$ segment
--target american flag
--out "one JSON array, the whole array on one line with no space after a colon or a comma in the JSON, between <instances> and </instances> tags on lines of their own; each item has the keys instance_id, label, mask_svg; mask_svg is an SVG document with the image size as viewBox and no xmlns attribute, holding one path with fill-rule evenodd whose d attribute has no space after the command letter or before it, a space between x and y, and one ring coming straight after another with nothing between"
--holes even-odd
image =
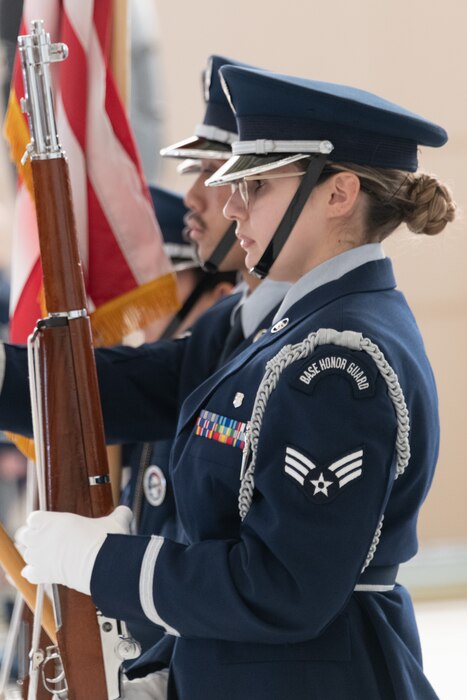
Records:
<instances>
[{"instance_id":1,"label":"american flag","mask_svg":"<svg viewBox=\"0 0 467 700\"><path fill-rule=\"evenodd\" d=\"M177 304L175 278L162 246L162 239L140 163L139 157L123 105L118 93L109 63L113 4L110 0L25 0L20 34L30 33L31 20L42 19L52 41L62 41L69 46L68 60L52 66L58 133L68 159L80 251L84 271L94 336L97 344L118 343L123 336L176 309ZM20 100L24 93L19 61L16 57L5 127L5 131L18 172L18 190L12 258L11 321L10 337L13 342L25 342L37 319L44 315L41 291L42 279L30 166L20 162L29 138L26 120L20 109Z\"/></svg>"}]
</instances>

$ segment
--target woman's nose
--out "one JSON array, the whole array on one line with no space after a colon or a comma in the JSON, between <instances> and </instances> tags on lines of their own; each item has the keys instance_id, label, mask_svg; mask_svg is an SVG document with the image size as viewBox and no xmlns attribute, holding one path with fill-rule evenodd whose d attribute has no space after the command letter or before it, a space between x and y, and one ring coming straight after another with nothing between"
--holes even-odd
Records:
<instances>
[{"instance_id":1,"label":"woman's nose","mask_svg":"<svg viewBox=\"0 0 467 700\"><path fill-rule=\"evenodd\" d=\"M237 186L232 186L232 190L231 194L224 207L223 211L224 217L230 220L243 220L247 214L247 210L244 203Z\"/></svg>"}]
</instances>

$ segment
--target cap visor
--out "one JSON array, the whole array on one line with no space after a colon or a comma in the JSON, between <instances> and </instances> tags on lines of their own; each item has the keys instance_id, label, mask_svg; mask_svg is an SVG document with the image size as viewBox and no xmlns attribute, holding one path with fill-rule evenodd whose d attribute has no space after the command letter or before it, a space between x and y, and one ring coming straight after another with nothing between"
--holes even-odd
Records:
<instances>
[{"instance_id":1,"label":"cap visor","mask_svg":"<svg viewBox=\"0 0 467 700\"><path fill-rule=\"evenodd\" d=\"M259 175L308 157L311 154L297 154L289 155L281 153L271 156L245 155L233 156L213 174L210 178L206 180L205 184L209 186L221 186L250 176Z\"/></svg>"},{"instance_id":2,"label":"cap visor","mask_svg":"<svg viewBox=\"0 0 467 700\"><path fill-rule=\"evenodd\" d=\"M226 160L230 158L231 154L231 148L229 144L224 144L217 141L212 141L199 137L193 136L165 148L161 149L160 154L164 157L202 159L219 159Z\"/></svg>"},{"instance_id":3,"label":"cap visor","mask_svg":"<svg viewBox=\"0 0 467 700\"><path fill-rule=\"evenodd\" d=\"M188 174L199 174L202 168L201 159L187 159L189 158L183 160L178 164L176 169L178 173L183 175Z\"/></svg>"}]
</instances>

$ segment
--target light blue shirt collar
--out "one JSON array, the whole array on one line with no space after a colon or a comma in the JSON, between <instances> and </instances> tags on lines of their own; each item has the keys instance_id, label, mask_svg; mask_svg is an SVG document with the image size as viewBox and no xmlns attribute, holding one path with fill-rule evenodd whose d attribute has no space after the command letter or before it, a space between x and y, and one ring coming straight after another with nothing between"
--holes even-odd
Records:
<instances>
[{"instance_id":1,"label":"light blue shirt collar","mask_svg":"<svg viewBox=\"0 0 467 700\"><path fill-rule=\"evenodd\" d=\"M273 320L273 324L282 319L291 307L308 293L327 283L338 279L352 270L366 263L386 258L381 243L373 243L353 248L328 260L306 273L295 283L291 287L285 296Z\"/></svg>"},{"instance_id":2,"label":"light blue shirt collar","mask_svg":"<svg viewBox=\"0 0 467 700\"><path fill-rule=\"evenodd\" d=\"M243 333L245 338L249 337L253 333L264 318L277 306L278 306L292 285L289 282L277 281L267 279L263 281L249 294L246 285L242 298L232 311L232 321L238 311L241 313L241 321Z\"/></svg>"}]
</instances>

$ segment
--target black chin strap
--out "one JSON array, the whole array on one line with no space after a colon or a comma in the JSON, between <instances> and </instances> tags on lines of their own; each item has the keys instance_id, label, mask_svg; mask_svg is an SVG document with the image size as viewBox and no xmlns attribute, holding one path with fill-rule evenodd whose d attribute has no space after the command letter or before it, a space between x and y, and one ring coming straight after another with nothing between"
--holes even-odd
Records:
<instances>
[{"instance_id":1,"label":"black chin strap","mask_svg":"<svg viewBox=\"0 0 467 700\"><path fill-rule=\"evenodd\" d=\"M204 263L198 258L200 266L204 272L209 273L202 278L185 302L182 307L175 315L162 334L158 339L169 339L174 336L176 332L191 310L203 294L209 289L211 284L210 275L217 273L220 264L228 254L236 240L235 232L236 226L234 221L228 228L211 255Z\"/></svg>"},{"instance_id":2,"label":"black chin strap","mask_svg":"<svg viewBox=\"0 0 467 700\"><path fill-rule=\"evenodd\" d=\"M259 261L250 271L250 273L261 279L267 276L271 267L277 258L292 231L299 216L310 194L317 182L325 165L327 157L324 153L312 158L309 164L300 184L273 236L265 251Z\"/></svg>"},{"instance_id":3,"label":"black chin strap","mask_svg":"<svg viewBox=\"0 0 467 700\"><path fill-rule=\"evenodd\" d=\"M228 228L209 258L204 263L200 261L200 264L203 270L211 274L217 272L220 264L225 258L233 246L236 240L235 233L236 225L234 221Z\"/></svg>"},{"instance_id":4,"label":"black chin strap","mask_svg":"<svg viewBox=\"0 0 467 700\"><path fill-rule=\"evenodd\" d=\"M179 310L159 337L158 340L163 340L172 338L176 333L178 329L194 306L204 293L209 289L211 281L209 280L208 275L204 275Z\"/></svg>"}]
</instances>

